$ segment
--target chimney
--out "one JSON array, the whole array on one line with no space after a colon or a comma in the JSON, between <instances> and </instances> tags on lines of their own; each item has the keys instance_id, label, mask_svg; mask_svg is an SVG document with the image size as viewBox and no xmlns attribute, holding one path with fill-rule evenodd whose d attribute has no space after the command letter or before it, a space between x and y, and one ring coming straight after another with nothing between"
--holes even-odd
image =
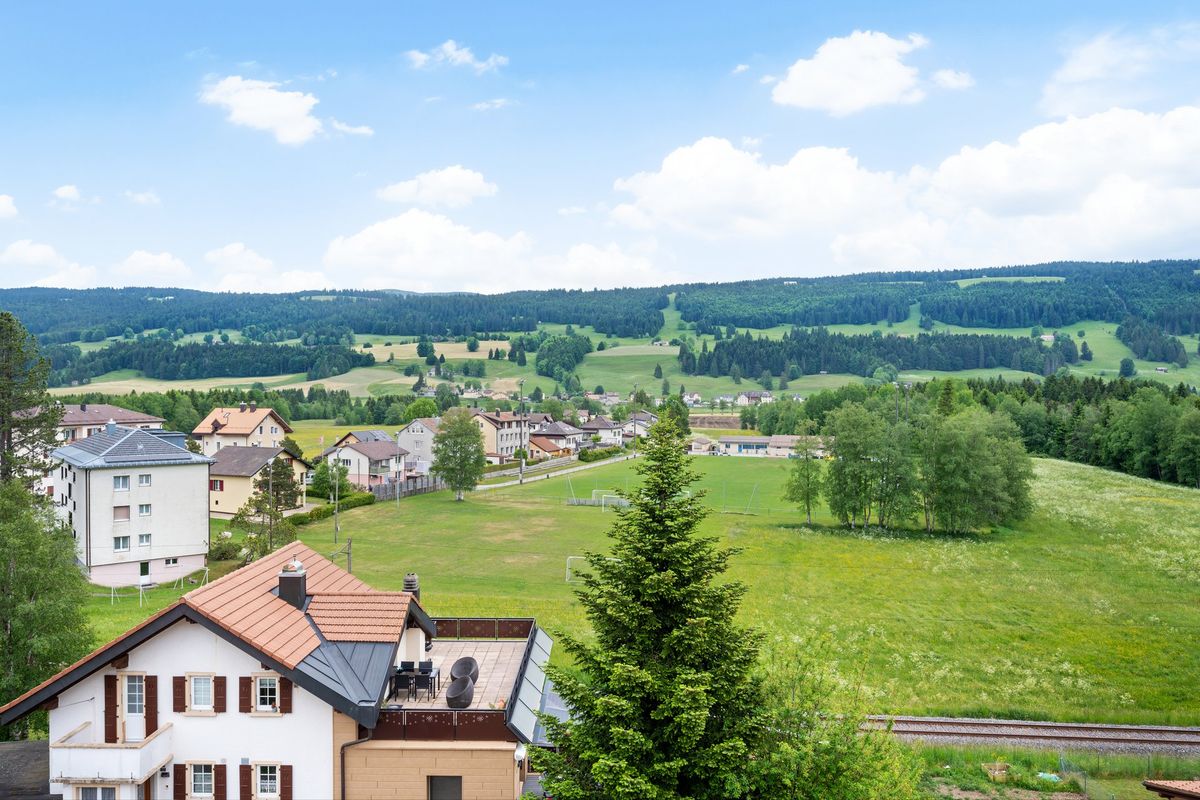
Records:
<instances>
[{"instance_id":1,"label":"chimney","mask_svg":"<svg viewBox=\"0 0 1200 800\"><path fill-rule=\"evenodd\" d=\"M257 402L255 401L251 401L249 405L249 410L254 413L257 409Z\"/></svg>"},{"instance_id":2,"label":"chimney","mask_svg":"<svg viewBox=\"0 0 1200 800\"><path fill-rule=\"evenodd\" d=\"M106 433L110 435L115 434L116 430L116 424L114 419L110 418L110 419L106 424Z\"/></svg>"},{"instance_id":3,"label":"chimney","mask_svg":"<svg viewBox=\"0 0 1200 800\"><path fill-rule=\"evenodd\" d=\"M247 409L247 403L243 400L239 405L239 411L244 413Z\"/></svg>"},{"instance_id":4,"label":"chimney","mask_svg":"<svg viewBox=\"0 0 1200 800\"><path fill-rule=\"evenodd\" d=\"M411 572L406 574L403 580L403 591L411 593L419 601L421 592L419 579L417 574Z\"/></svg>"},{"instance_id":5,"label":"chimney","mask_svg":"<svg viewBox=\"0 0 1200 800\"><path fill-rule=\"evenodd\" d=\"M307 597L306 582L306 573L300 561L295 556L283 566L278 576L278 596L299 609L303 610Z\"/></svg>"},{"instance_id":6,"label":"chimney","mask_svg":"<svg viewBox=\"0 0 1200 800\"><path fill-rule=\"evenodd\" d=\"M81 403L80 406L80 412L82 413L87 411L87 403Z\"/></svg>"}]
</instances>

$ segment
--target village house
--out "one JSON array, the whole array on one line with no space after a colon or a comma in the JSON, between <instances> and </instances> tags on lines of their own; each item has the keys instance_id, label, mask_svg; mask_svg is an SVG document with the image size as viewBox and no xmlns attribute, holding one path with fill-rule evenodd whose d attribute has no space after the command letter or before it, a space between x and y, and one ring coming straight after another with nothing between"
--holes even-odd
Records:
<instances>
[{"instance_id":1,"label":"village house","mask_svg":"<svg viewBox=\"0 0 1200 800\"><path fill-rule=\"evenodd\" d=\"M330 458L347 468L347 479L361 489L368 489L373 486L403 480L405 476L405 460L408 452L391 439L384 441L375 441L353 442L327 449L320 455L319 460Z\"/></svg>"},{"instance_id":2,"label":"village house","mask_svg":"<svg viewBox=\"0 0 1200 800\"><path fill-rule=\"evenodd\" d=\"M542 425L536 435L540 438L548 441L569 452L577 452L584 442L586 435L584 430L564 422L553 422Z\"/></svg>"},{"instance_id":3,"label":"village house","mask_svg":"<svg viewBox=\"0 0 1200 800\"><path fill-rule=\"evenodd\" d=\"M722 455L753 456L766 456L771 437L765 436L739 435L729 435L719 437L717 450Z\"/></svg>"},{"instance_id":4,"label":"village house","mask_svg":"<svg viewBox=\"0 0 1200 800\"><path fill-rule=\"evenodd\" d=\"M439 419L433 418L417 418L410 422L398 432L396 439L397 444L408 453L405 460L406 468L420 474L427 474L432 466L433 458L433 441L438 432Z\"/></svg>"},{"instance_id":5,"label":"village house","mask_svg":"<svg viewBox=\"0 0 1200 800\"><path fill-rule=\"evenodd\" d=\"M233 516L242 508L255 492L255 482L263 471L276 459L282 459L292 467L293 476L301 490L297 509L304 506L304 488L308 482L312 464L297 457L280 447L226 447L214 453L209 471L209 511L212 516L228 518Z\"/></svg>"},{"instance_id":6,"label":"village house","mask_svg":"<svg viewBox=\"0 0 1200 800\"><path fill-rule=\"evenodd\" d=\"M689 454L694 455L713 455L716 451L716 443L707 437L702 435L697 435L690 440L689 449Z\"/></svg>"},{"instance_id":7,"label":"village house","mask_svg":"<svg viewBox=\"0 0 1200 800\"><path fill-rule=\"evenodd\" d=\"M685 405L690 408L701 406L703 403L703 399L699 392L686 392L682 395L682 399Z\"/></svg>"},{"instance_id":8,"label":"village house","mask_svg":"<svg viewBox=\"0 0 1200 800\"><path fill-rule=\"evenodd\" d=\"M511 412L490 412L478 409L472 409L472 413L483 436L485 452L490 462L497 463L504 463L512 459L518 449L527 451L530 428L530 421L528 416Z\"/></svg>"},{"instance_id":9,"label":"village house","mask_svg":"<svg viewBox=\"0 0 1200 800\"><path fill-rule=\"evenodd\" d=\"M766 404L773 402L774 399L772 393L768 391L751 390L739 393L736 399L736 405L740 407L745 407L753 405Z\"/></svg>"},{"instance_id":10,"label":"village house","mask_svg":"<svg viewBox=\"0 0 1200 800\"><path fill-rule=\"evenodd\" d=\"M166 583L204 567L209 540L208 473L212 459L187 451L183 433L127 428L109 422L102 430L58 447L52 455L59 463L53 472L56 511L73 533L78 561L92 583L112 587Z\"/></svg>"},{"instance_id":11,"label":"village house","mask_svg":"<svg viewBox=\"0 0 1200 800\"><path fill-rule=\"evenodd\" d=\"M531 460L541 460L569 456L571 451L559 445L553 440L536 435L530 437L528 453Z\"/></svg>"},{"instance_id":12,"label":"village house","mask_svg":"<svg viewBox=\"0 0 1200 800\"><path fill-rule=\"evenodd\" d=\"M255 402L242 403L236 408L215 408L192 430L192 436L200 442L204 455L212 455L225 446L239 446L278 447L293 429L271 408L259 408Z\"/></svg>"},{"instance_id":13,"label":"village house","mask_svg":"<svg viewBox=\"0 0 1200 800\"><path fill-rule=\"evenodd\" d=\"M597 415L580 426L587 437L599 437L598 446L603 447L617 446L622 444L622 425L614 422L605 416Z\"/></svg>"},{"instance_id":14,"label":"village house","mask_svg":"<svg viewBox=\"0 0 1200 800\"><path fill-rule=\"evenodd\" d=\"M529 747L545 741L535 715L561 706L543 675L553 641L530 619L432 620L421 606L419 581L410 575L412 591L377 591L306 546L295 542L190 593L1 708L0 725L8 725L40 709L49 712L47 791L75 800L139 800L146 798L289 800L364 800L515 799L521 795Z\"/></svg>"},{"instance_id":15,"label":"village house","mask_svg":"<svg viewBox=\"0 0 1200 800\"><path fill-rule=\"evenodd\" d=\"M126 409L114 405L96 403L64 404L62 418L58 426L58 441L69 442L103 431L106 424L111 421L122 427L145 429L162 429L165 420L163 418Z\"/></svg>"},{"instance_id":16,"label":"village house","mask_svg":"<svg viewBox=\"0 0 1200 800\"><path fill-rule=\"evenodd\" d=\"M642 411L636 411L629 416L621 425L622 434L624 439L632 439L635 435L641 437L646 436L650 427L658 421L658 416L650 412Z\"/></svg>"}]
</instances>

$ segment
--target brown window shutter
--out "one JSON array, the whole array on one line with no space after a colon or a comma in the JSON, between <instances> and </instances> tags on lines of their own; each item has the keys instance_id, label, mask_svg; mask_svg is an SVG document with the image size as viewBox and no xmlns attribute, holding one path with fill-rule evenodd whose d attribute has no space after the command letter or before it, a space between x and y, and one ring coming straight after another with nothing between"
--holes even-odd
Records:
<instances>
[{"instance_id":1,"label":"brown window shutter","mask_svg":"<svg viewBox=\"0 0 1200 800\"><path fill-rule=\"evenodd\" d=\"M144 680L144 699L145 731L146 737L158 730L158 698L157 675L145 675Z\"/></svg>"},{"instance_id":2,"label":"brown window shutter","mask_svg":"<svg viewBox=\"0 0 1200 800\"><path fill-rule=\"evenodd\" d=\"M289 679L282 677L279 680L279 705L281 713L292 713L293 685Z\"/></svg>"},{"instance_id":3,"label":"brown window shutter","mask_svg":"<svg viewBox=\"0 0 1200 800\"><path fill-rule=\"evenodd\" d=\"M186 711L186 677L182 676L174 676L172 679L173 711L176 713L182 713Z\"/></svg>"},{"instance_id":4,"label":"brown window shutter","mask_svg":"<svg viewBox=\"0 0 1200 800\"><path fill-rule=\"evenodd\" d=\"M252 687L253 681L251 677L243 676L238 678L239 686L239 713L250 713L252 709L251 700Z\"/></svg>"},{"instance_id":5,"label":"brown window shutter","mask_svg":"<svg viewBox=\"0 0 1200 800\"><path fill-rule=\"evenodd\" d=\"M174 800L186 800L188 792L187 779L187 766L183 764L177 764L174 766L173 793Z\"/></svg>"},{"instance_id":6,"label":"brown window shutter","mask_svg":"<svg viewBox=\"0 0 1200 800\"><path fill-rule=\"evenodd\" d=\"M226 706L226 699L227 689L225 676L215 676L213 679L213 709L215 713L225 713L227 709Z\"/></svg>"},{"instance_id":7,"label":"brown window shutter","mask_svg":"<svg viewBox=\"0 0 1200 800\"><path fill-rule=\"evenodd\" d=\"M293 774L291 765L280 765L279 769L280 779L279 784L280 800L293 800Z\"/></svg>"},{"instance_id":8,"label":"brown window shutter","mask_svg":"<svg viewBox=\"0 0 1200 800\"><path fill-rule=\"evenodd\" d=\"M104 741L109 744L118 742L117 731L118 701L117 680L117 675L104 675Z\"/></svg>"},{"instance_id":9,"label":"brown window shutter","mask_svg":"<svg viewBox=\"0 0 1200 800\"><path fill-rule=\"evenodd\" d=\"M253 800L252 766L245 764L239 765L239 794L240 800Z\"/></svg>"},{"instance_id":10,"label":"brown window shutter","mask_svg":"<svg viewBox=\"0 0 1200 800\"><path fill-rule=\"evenodd\" d=\"M227 800L227 780L226 782L227 773L225 764L216 764L214 767L214 781L213 785L214 793L214 800Z\"/></svg>"}]
</instances>

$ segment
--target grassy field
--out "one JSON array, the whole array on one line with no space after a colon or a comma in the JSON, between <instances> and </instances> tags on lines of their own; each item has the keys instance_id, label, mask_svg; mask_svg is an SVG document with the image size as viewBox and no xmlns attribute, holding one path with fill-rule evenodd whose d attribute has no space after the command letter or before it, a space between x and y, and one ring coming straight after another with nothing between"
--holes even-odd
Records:
<instances>
[{"instance_id":1,"label":"grassy field","mask_svg":"<svg viewBox=\"0 0 1200 800\"><path fill-rule=\"evenodd\" d=\"M1052 719L1200 724L1200 603L1200 493L1055 460L1036 460L1035 514L1016 528L969 536L867 533L834 528L823 512L812 529L779 499L788 467L781 461L710 457L697 460L712 513L702 530L744 550L733 560L732 575L749 585L743 620L767 633L767 648L787 647L792 640L822 641L832 665L849 686L859 686L873 708L886 712L1020 716ZM407 499L402 505L356 508L343 515L343 537L354 538L355 573L379 588L398 589L407 570L421 574L425 606L435 615L533 615L551 629L582 630L582 616L565 579L566 558L605 548L611 512L564 505L567 495L590 496L593 489L627 488L636 477L627 463L470 496L463 504L444 492ZM178 593L158 588L146 608L97 598L90 611L100 633L109 636L171 601ZM334 550L331 521L302 528L302 539L322 553Z\"/></svg>"},{"instance_id":2,"label":"grassy field","mask_svg":"<svg viewBox=\"0 0 1200 800\"><path fill-rule=\"evenodd\" d=\"M986 283L1012 283L1017 282L1032 283L1061 282L1065 281L1065 277L1059 276L995 276L991 277L984 277L961 279L954 281L961 289L969 286Z\"/></svg>"}]
</instances>

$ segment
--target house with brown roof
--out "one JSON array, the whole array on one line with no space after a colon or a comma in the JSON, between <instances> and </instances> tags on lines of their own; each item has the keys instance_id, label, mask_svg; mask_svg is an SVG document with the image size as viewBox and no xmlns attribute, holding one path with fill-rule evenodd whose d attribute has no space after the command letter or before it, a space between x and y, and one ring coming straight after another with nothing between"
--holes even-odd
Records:
<instances>
[{"instance_id":1,"label":"house with brown roof","mask_svg":"<svg viewBox=\"0 0 1200 800\"><path fill-rule=\"evenodd\" d=\"M254 494L254 485L260 474L276 459L282 459L292 467L294 479L301 488L298 509L304 505L303 487L307 484L311 463L297 457L280 447L225 447L213 454L209 472L209 511L212 516L227 518L234 516Z\"/></svg>"},{"instance_id":2,"label":"house with brown roof","mask_svg":"<svg viewBox=\"0 0 1200 800\"><path fill-rule=\"evenodd\" d=\"M622 444L623 438L623 429L621 425L602 415L598 415L579 425L581 429L587 437L599 437L598 445L602 447L616 446Z\"/></svg>"},{"instance_id":3,"label":"house with brown roof","mask_svg":"<svg viewBox=\"0 0 1200 800\"><path fill-rule=\"evenodd\" d=\"M1156 780L1146 780L1142 784L1147 790L1161 798L1168 798L1168 800L1200 800L1200 780L1180 781Z\"/></svg>"},{"instance_id":4,"label":"house with brown roof","mask_svg":"<svg viewBox=\"0 0 1200 800\"><path fill-rule=\"evenodd\" d=\"M544 741L535 715L558 706L543 671L553 642L529 619L432 619L423 608L415 575L413 592L377 591L301 543L292 543L211 583L188 592L171 605L0 708L0 725L10 724L37 710L48 710L50 748L46 791L72 798L179 798L285 800L405 798L519 798L526 767L526 749Z\"/></svg>"},{"instance_id":5,"label":"house with brown roof","mask_svg":"<svg viewBox=\"0 0 1200 800\"><path fill-rule=\"evenodd\" d=\"M501 463L511 460L518 449L528 450L528 442L530 431L530 421L527 415L512 412L486 411L479 409L470 409L484 439L484 449L490 462Z\"/></svg>"},{"instance_id":6,"label":"house with brown roof","mask_svg":"<svg viewBox=\"0 0 1200 800\"><path fill-rule=\"evenodd\" d=\"M562 457L570 455L570 449L562 447L561 445L550 439L535 435L530 437L528 451L530 460L539 460Z\"/></svg>"},{"instance_id":7,"label":"house with brown roof","mask_svg":"<svg viewBox=\"0 0 1200 800\"><path fill-rule=\"evenodd\" d=\"M204 455L212 455L223 447L236 446L280 447L285 436L293 430L272 408L258 408L256 402L242 403L236 408L215 407L192 431L192 436L199 441Z\"/></svg>"},{"instance_id":8,"label":"house with brown roof","mask_svg":"<svg viewBox=\"0 0 1200 800\"><path fill-rule=\"evenodd\" d=\"M405 475L407 451L391 439L384 441L353 442L327 449L317 460L331 459L347 468L347 478L350 482L363 489L368 489L372 486L403 480Z\"/></svg>"},{"instance_id":9,"label":"house with brown roof","mask_svg":"<svg viewBox=\"0 0 1200 800\"><path fill-rule=\"evenodd\" d=\"M97 403L84 403L80 404L63 404L63 417L58 426L58 441L71 442L103 431L109 420L122 427L144 429L162 429L165 420L163 418L109 404Z\"/></svg>"}]
</instances>

